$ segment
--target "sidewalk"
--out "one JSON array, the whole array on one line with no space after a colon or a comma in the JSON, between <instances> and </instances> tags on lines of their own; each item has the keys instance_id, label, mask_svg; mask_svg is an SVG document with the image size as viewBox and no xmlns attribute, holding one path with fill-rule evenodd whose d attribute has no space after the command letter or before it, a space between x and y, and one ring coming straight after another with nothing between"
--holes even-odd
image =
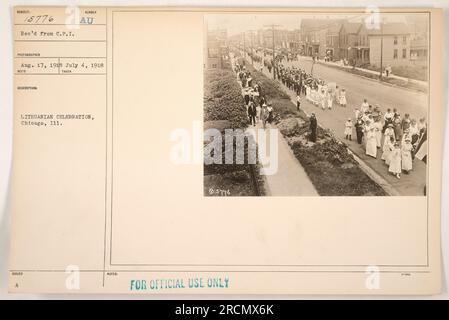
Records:
<instances>
[{"instance_id":1,"label":"sidewalk","mask_svg":"<svg viewBox=\"0 0 449 320\"><path fill-rule=\"evenodd\" d=\"M379 76L379 72L373 70L357 67L353 68L351 65L346 66L340 63L334 62L326 62L319 60L318 59L318 63L324 65L332 66L343 69L347 69L349 70L354 69L358 71L370 74L377 76ZM405 82L409 82L417 84L426 88L428 88L428 82L409 78L401 77L393 74L389 74L388 78L400 80ZM312 61L312 58L307 56L301 56L300 59ZM385 73L383 73L385 78L386 77Z\"/></svg>"},{"instance_id":2,"label":"sidewalk","mask_svg":"<svg viewBox=\"0 0 449 320\"><path fill-rule=\"evenodd\" d=\"M277 143L278 150L277 154L278 158L278 171L273 175L265 175L266 187L267 195L272 196L319 196L319 195L304 169L294 155L290 147L279 131ZM267 154L271 154L271 148L269 136L269 129L277 129L275 125L269 125L265 133L266 135L265 140L267 143L266 149ZM255 127L250 126L249 128L255 129L255 141L259 141L258 133L258 129L262 128L262 124L259 120ZM230 59L233 66L234 64L234 59ZM241 84L238 78L237 76L237 81ZM263 173L263 166L261 170Z\"/></svg>"},{"instance_id":3,"label":"sidewalk","mask_svg":"<svg viewBox=\"0 0 449 320\"><path fill-rule=\"evenodd\" d=\"M277 155L278 157L278 171L273 175L266 175L265 178L267 185L267 195L274 196L317 196L319 195L304 169L294 155L288 144L279 132L277 141L278 149ZM269 134L270 126L265 132L267 144L267 154L271 154L270 152L271 144L270 146ZM262 127L260 122L254 127L250 127L255 129L257 136L258 129ZM278 129L273 125L271 125L271 129Z\"/></svg>"}]
</instances>

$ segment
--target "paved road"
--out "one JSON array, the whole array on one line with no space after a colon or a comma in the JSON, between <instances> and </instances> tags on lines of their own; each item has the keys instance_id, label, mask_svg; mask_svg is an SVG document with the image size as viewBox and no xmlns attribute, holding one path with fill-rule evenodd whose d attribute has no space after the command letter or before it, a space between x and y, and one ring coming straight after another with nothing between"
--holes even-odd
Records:
<instances>
[{"instance_id":1,"label":"paved road","mask_svg":"<svg viewBox=\"0 0 449 320\"><path fill-rule=\"evenodd\" d=\"M381 151L379 151L376 159L365 155L364 146L344 139L344 124L349 117L354 118L354 108L360 106L365 97L370 104L379 104L384 113L387 107L396 107L401 114L408 113L414 118L427 117L427 95L422 93L387 85L352 74L345 71L319 64L314 65L314 74L328 82L336 82L341 88L345 88L347 92L347 108L334 106L333 110L322 110L303 99L302 108L307 113L315 112L318 120L322 126L331 130L342 141L346 142L349 148L377 173L395 188L399 194L408 196L423 195L423 190L426 183L426 177L427 167L424 162L417 159L413 162L414 167L412 172L408 175L403 174L400 180L388 173L388 169L381 159ZM299 66L309 72L312 62L303 58L298 62L293 62L293 65ZM296 95L284 86L285 91L291 96L293 101ZM272 77L266 68L262 71L268 76ZM258 68L259 64L253 64ZM355 129L353 135L355 139Z\"/></svg>"},{"instance_id":2,"label":"paved road","mask_svg":"<svg viewBox=\"0 0 449 320\"><path fill-rule=\"evenodd\" d=\"M313 74L323 79L327 82L335 82L341 88L345 88L347 93L347 99L349 111L353 111L354 108L360 106L365 97L370 104L379 104L384 114L388 107L398 109L402 116L406 113L410 114L412 118L418 119L422 117L427 117L428 101L428 96L424 93L403 88L384 84L376 81L364 78L336 68L317 63L313 68ZM292 62L288 64L297 66L310 72L312 64L312 60L302 57L298 62Z\"/></svg>"}]
</instances>

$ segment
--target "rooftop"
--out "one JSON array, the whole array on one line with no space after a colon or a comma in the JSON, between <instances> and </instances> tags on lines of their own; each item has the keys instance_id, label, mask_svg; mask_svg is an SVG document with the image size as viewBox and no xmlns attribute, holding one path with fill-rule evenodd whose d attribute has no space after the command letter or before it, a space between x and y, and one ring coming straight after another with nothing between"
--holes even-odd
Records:
<instances>
[{"instance_id":1,"label":"rooftop","mask_svg":"<svg viewBox=\"0 0 449 320\"><path fill-rule=\"evenodd\" d=\"M343 21L340 19L301 19L301 30L306 31L318 31L323 29L330 28L335 27L333 26L338 25Z\"/></svg>"},{"instance_id":2,"label":"rooftop","mask_svg":"<svg viewBox=\"0 0 449 320\"><path fill-rule=\"evenodd\" d=\"M385 23L381 25L381 28L377 29L370 29L368 30L368 34L373 35L380 35L382 31L383 35L399 35L410 34L411 32L409 26L404 23ZM383 30L380 29L382 28Z\"/></svg>"},{"instance_id":3,"label":"rooftop","mask_svg":"<svg viewBox=\"0 0 449 320\"><path fill-rule=\"evenodd\" d=\"M347 33L358 33L362 25L362 23L356 23L344 22L342 27L346 32Z\"/></svg>"}]
</instances>

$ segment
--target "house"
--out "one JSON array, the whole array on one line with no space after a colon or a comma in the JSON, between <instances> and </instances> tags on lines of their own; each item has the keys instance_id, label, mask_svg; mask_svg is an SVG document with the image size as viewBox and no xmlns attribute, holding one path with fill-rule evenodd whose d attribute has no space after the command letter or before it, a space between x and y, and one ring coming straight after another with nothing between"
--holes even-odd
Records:
<instances>
[{"instance_id":1,"label":"house","mask_svg":"<svg viewBox=\"0 0 449 320\"><path fill-rule=\"evenodd\" d=\"M337 20L336 22L329 26L326 30L326 36L325 55L330 58L331 61L339 60L340 58L339 43L339 34L343 21L341 20Z\"/></svg>"},{"instance_id":2,"label":"house","mask_svg":"<svg viewBox=\"0 0 449 320\"><path fill-rule=\"evenodd\" d=\"M210 69L225 68L229 67L229 53L227 41L227 29L216 29L218 30L208 31L207 34L207 39L206 52L204 53L205 59L204 66L206 69Z\"/></svg>"},{"instance_id":3,"label":"house","mask_svg":"<svg viewBox=\"0 0 449 320\"><path fill-rule=\"evenodd\" d=\"M267 49L272 49L273 45L277 48L286 48L289 46L289 42L291 37L291 32L293 31L282 29L276 29L268 28L264 29L258 30L255 36L257 40L256 44ZM273 32L274 34L274 44L273 41Z\"/></svg>"},{"instance_id":4,"label":"house","mask_svg":"<svg viewBox=\"0 0 449 320\"><path fill-rule=\"evenodd\" d=\"M339 59L346 59L352 66L356 63L360 48L359 47L359 32L362 26L362 23L356 22L343 22L339 32Z\"/></svg>"},{"instance_id":5,"label":"house","mask_svg":"<svg viewBox=\"0 0 449 320\"><path fill-rule=\"evenodd\" d=\"M370 56L369 33L370 29L367 29L365 24L362 24L359 30L358 35L357 41L355 44L353 51L355 54L355 64L358 66L363 66L369 64L370 64Z\"/></svg>"},{"instance_id":6,"label":"house","mask_svg":"<svg viewBox=\"0 0 449 320\"><path fill-rule=\"evenodd\" d=\"M427 39L423 38L420 39L410 40L410 61L412 64L421 65L427 65L428 55L428 43Z\"/></svg>"},{"instance_id":7,"label":"house","mask_svg":"<svg viewBox=\"0 0 449 320\"><path fill-rule=\"evenodd\" d=\"M302 44L301 39L301 34L299 29L295 29L288 32L288 48L293 52L300 52Z\"/></svg>"},{"instance_id":8,"label":"house","mask_svg":"<svg viewBox=\"0 0 449 320\"><path fill-rule=\"evenodd\" d=\"M380 67L382 58L382 66L398 66L410 64L410 39L411 33L408 27L405 23L383 23L379 29L365 30L368 36L369 48L369 59L370 65Z\"/></svg>"},{"instance_id":9,"label":"house","mask_svg":"<svg viewBox=\"0 0 449 320\"><path fill-rule=\"evenodd\" d=\"M328 28L334 25L340 21L336 19L302 19L300 28L301 36L302 50L304 55L311 56L316 56L321 58L326 55L326 45L328 33Z\"/></svg>"}]
</instances>

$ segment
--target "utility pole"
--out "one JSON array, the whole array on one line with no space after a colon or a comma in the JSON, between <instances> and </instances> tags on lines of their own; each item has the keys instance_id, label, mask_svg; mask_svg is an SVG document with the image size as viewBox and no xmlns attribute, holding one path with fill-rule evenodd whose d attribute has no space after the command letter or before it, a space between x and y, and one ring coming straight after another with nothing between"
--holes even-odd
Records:
<instances>
[{"instance_id":1,"label":"utility pole","mask_svg":"<svg viewBox=\"0 0 449 320\"><path fill-rule=\"evenodd\" d=\"M253 56L254 52L252 51L254 51L253 46L254 30L248 30L246 31L250 33L250 47L251 57L250 55L251 60L251 64L254 65L253 60Z\"/></svg>"},{"instance_id":2,"label":"utility pole","mask_svg":"<svg viewBox=\"0 0 449 320\"><path fill-rule=\"evenodd\" d=\"M381 37L380 54L380 81L382 81L383 73L383 21L381 21L380 24Z\"/></svg>"},{"instance_id":3,"label":"utility pole","mask_svg":"<svg viewBox=\"0 0 449 320\"><path fill-rule=\"evenodd\" d=\"M272 42L273 58L273 79L276 79L275 62L275 33L274 24L272 24Z\"/></svg>"},{"instance_id":4,"label":"utility pole","mask_svg":"<svg viewBox=\"0 0 449 320\"><path fill-rule=\"evenodd\" d=\"M246 57L246 53L245 44L245 40L246 34L244 30L243 35L243 58L245 61Z\"/></svg>"},{"instance_id":5,"label":"utility pole","mask_svg":"<svg viewBox=\"0 0 449 320\"><path fill-rule=\"evenodd\" d=\"M252 65L254 65L253 60L253 56L254 54L253 49L254 51L253 46L253 30L250 31L251 39L251 61Z\"/></svg>"},{"instance_id":6,"label":"utility pole","mask_svg":"<svg viewBox=\"0 0 449 320\"><path fill-rule=\"evenodd\" d=\"M270 24L272 25L267 25L264 27L271 27L272 31L272 42L273 60L273 78L275 79L275 45L275 27L280 27L280 25Z\"/></svg>"}]
</instances>

